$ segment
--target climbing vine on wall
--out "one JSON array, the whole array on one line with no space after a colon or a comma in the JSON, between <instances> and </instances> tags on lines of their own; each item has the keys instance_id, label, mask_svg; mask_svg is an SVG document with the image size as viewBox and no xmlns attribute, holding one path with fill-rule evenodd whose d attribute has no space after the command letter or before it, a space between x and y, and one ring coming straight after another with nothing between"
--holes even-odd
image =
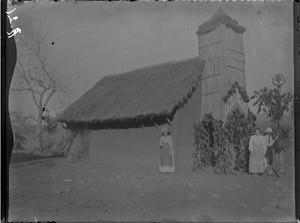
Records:
<instances>
[{"instance_id":1,"label":"climbing vine on wall","mask_svg":"<svg viewBox=\"0 0 300 223\"><path fill-rule=\"evenodd\" d=\"M238 82L237 81L233 84L232 84L226 95L222 98L223 102L226 103L231 96L236 93L236 90L237 88L243 100L244 100L247 104L249 101L250 100L248 95L247 94L245 87L240 86Z\"/></svg>"}]
</instances>

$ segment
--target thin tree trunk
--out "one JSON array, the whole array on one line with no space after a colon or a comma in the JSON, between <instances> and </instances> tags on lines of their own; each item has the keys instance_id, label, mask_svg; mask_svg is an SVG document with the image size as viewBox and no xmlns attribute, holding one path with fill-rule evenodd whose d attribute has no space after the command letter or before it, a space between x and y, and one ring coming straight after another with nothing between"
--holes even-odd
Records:
<instances>
[{"instance_id":1,"label":"thin tree trunk","mask_svg":"<svg viewBox=\"0 0 300 223\"><path fill-rule=\"evenodd\" d=\"M43 152L42 143L42 112L39 112L38 116L37 125L37 130L36 134L37 138L37 148L39 152Z\"/></svg>"}]
</instances>

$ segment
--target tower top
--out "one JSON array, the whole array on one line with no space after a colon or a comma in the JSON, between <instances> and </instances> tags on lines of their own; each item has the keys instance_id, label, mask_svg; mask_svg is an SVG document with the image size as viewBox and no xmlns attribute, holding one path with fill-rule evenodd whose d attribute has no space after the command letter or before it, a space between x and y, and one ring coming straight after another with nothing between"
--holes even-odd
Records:
<instances>
[{"instance_id":1,"label":"tower top","mask_svg":"<svg viewBox=\"0 0 300 223\"><path fill-rule=\"evenodd\" d=\"M244 27L239 25L237 21L233 19L225 13L223 9L221 8L219 8L211 18L211 19L199 26L199 28L197 32L195 32L199 35L203 35L212 31L224 23L227 28L230 28L236 32L237 33L243 33L247 30Z\"/></svg>"}]
</instances>

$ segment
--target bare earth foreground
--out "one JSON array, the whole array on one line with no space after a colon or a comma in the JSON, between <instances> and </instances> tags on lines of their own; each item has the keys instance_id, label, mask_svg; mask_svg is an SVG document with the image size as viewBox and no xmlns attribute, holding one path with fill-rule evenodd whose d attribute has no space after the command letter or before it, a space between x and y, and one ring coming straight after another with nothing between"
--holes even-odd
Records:
<instances>
[{"instance_id":1,"label":"bare earth foreground","mask_svg":"<svg viewBox=\"0 0 300 223\"><path fill-rule=\"evenodd\" d=\"M9 221L70 221L74 222L107 220L114 221L148 221L153 220L166 221L202 221L207 222L234 221L243 222L274 221L285 222L294 220L294 169L292 164L287 164L287 175L281 178L246 175L225 176L215 174L210 171L197 171L186 174L178 173L163 175L156 170L150 169L147 164L139 164L142 168L136 169L138 161L132 157L130 165L128 165L128 156L125 162L123 158L103 156L98 165L85 161L70 163L60 159L51 159L41 162L19 164L10 167L10 180Z\"/></svg>"}]
</instances>

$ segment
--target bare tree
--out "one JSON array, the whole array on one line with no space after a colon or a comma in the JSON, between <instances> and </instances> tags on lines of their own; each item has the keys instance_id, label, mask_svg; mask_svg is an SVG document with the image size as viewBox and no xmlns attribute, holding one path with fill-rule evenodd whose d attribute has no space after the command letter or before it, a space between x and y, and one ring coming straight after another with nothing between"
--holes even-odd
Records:
<instances>
[{"instance_id":1,"label":"bare tree","mask_svg":"<svg viewBox=\"0 0 300 223\"><path fill-rule=\"evenodd\" d=\"M62 92L66 94L70 93L67 89L66 85L64 85L62 80L50 69L47 63L47 57L43 57L41 51L41 47L43 43L46 38L47 34L45 35L40 35L37 41L33 41L29 42L24 35L19 35L18 39L18 43L23 53L26 52L23 56L18 54L17 62L15 70L16 70L16 77L15 86L11 90L16 92L28 92L31 96L34 106L37 110L37 130L36 134L37 138L37 147L39 151L43 151L42 144L42 133L43 113L46 109L49 104L49 102L58 92Z\"/></svg>"}]
</instances>

